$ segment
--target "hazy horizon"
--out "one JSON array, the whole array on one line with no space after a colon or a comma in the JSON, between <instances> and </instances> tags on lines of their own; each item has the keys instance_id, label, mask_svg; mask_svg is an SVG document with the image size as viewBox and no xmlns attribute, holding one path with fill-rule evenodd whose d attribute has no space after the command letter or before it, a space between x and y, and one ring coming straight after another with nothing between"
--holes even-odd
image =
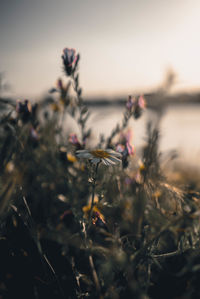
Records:
<instances>
[{"instance_id":1,"label":"hazy horizon","mask_svg":"<svg viewBox=\"0 0 200 299\"><path fill-rule=\"evenodd\" d=\"M200 61L198 57L200 50L200 38L198 34L200 27L199 13L200 9L200 2L196 0L175 0L163 1L157 0L125 1L113 0L107 1L77 0L71 1L35 0L1 1L0 12L0 71L5 71L7 81L12 85L12 93L17 96L37 96L48 91L52 87L54 87L58 77L64 77L61 58L63 47L75 47L81 56L80 67L80 81L85 96L112 96L138 92L144 92L152 90L161 84L167 69L172 68L178 76L175 90L187 90L191 91L200 87Z\"/></svg>"}]
</instances>

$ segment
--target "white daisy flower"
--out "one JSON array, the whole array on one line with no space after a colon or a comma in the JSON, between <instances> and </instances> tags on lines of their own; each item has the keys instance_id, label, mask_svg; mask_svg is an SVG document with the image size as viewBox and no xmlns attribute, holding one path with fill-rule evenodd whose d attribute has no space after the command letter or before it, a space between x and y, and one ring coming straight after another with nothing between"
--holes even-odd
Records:
<instances>
[{"instance_id":1,"label":"white daisy flower","mask_svg":"<svg viewBox=\"0 0 200 299\"><path fill-rule=\"evenodd\" d=\"M104 149L106 150L100 149L95 149L93 150L77 150L76 152L76 156L80 158L84 158L89 159L92 163L96 164L102 162L106 165L108 166L110 165L114 165L117 163L121 162L122 155L118 152L115 151L111 149Z\"/></svg>"}]
</instances>

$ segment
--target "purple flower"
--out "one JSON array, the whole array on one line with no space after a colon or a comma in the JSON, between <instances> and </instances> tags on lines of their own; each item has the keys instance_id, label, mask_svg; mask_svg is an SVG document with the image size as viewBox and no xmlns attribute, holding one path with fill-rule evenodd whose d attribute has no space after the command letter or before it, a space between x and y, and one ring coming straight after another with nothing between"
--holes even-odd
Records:
<instances>
[{"instance_id":1,"label":"purple flower","mask_svg":"<svg viewBox=\"0 0 200 299\"><path fill-rule=\"evenodd\" d=\"M123 168L126 168L128 165L128 157L134 154L135 154L135 150L133 145L131 145L132 133L131 129L126 132L122 132L120 135L119 142L116 146L116 151L117 151L122 154L122 164Z\"/></svg>"},{"instance_id":2,"label":"purple flower","mask_svg":"<svg viewBox=\"0 0 200 299\"><path fill-rule=\"evenodd\" d=\"M78 58L79 57L75 54L76 52L76 50L71 48L72 49L68 48L65 48L63 51L62 60L63 58L64 67L67 75L69 76L71 75L73 71L73 67L76 62Z\"/></svg>"},{"instance_id":3,"label":"purple flower","mask_svg":"<svg viewBox=\"0 0 200 299\"><path fill-rule=\"evenodd\" d=\"M125 142L127 143L125 145L121 144L117 144L116 149L117 152L121 153L123 157L126 157L134 154L135 153L134 148L129 142Z\"/></svg>"},{"instance_id":4,"label":"purple flower","mask_svg":"<svg viewBox=\"0 0 200 299\"><path fill-rule=\"evenodd\" d=\"M141 115L146 106L146 102L143 96L140 96L140 97L136 99L135 97L129 96L126 104L127 109L132 113L135 119L139 118Z\"/></svg>"},{"instance_id":5,"label":"purple flower","mask_svg":"<svg viewBox=\"0 0 200 299\"><path fill-rule=\"evenodd\" d=\"M137 100L137 102L134 109L133 114L135 119L137 119L142 115L143 111L144 110L146 106L146 102L143 96L140 96Z\"/></svg>"},{"instance_id":6,"label":"purple flower","mask_svg":"<svg viewBox=\"0 0 200 299\"><path fill-rule=\"evenodd\" d=\"M136 100L134 96L133 98L130 94L129 96L126 104L126 106L128 110L132 110L132 109L136 104Z\"/></svg>"},{"instance_id":7,"label":"purple flower","mask_svg":"<svg viewBox=\"0 0 200 299\"><path fill-rule=\"evenodd\" d=\"M117 151L121 152L124 156L133 155L134 153L134 148L132 144L131 146L132 132L130 128L127 132L122 132L119 139L119 144L117 146Z\"/></svg>"},{"instance_id":8,"label":"purple flower","mask_svg":"<svg viewBox=\"0 0 200 299\"><path fill-rule=\"evenodd\" d=\"M146 102L143 96L140 96L138 100L138 106L142 109L144 109L146 106Z\"/></svg>"},{"instance_id":9,"label":"purple flower","mask_svg":"<svg viewBox=\"0 0 200 299\"><path fill-rule=\"evenodd\" d=\"M122 154L123 154L125 150L125 146L121 144L117 144L116 149L116 151Z\"/></svg>"},{"instance_id":10,"label":"purple flower","mask_svg":"<svg viewBox=\"0 0 200 299\"><path fill-rule=\"evenodd\" d=\"M128 155L132 155L136 152L134 152L134 147L128 142L126 142L126 149L128 153Z\"/></svg>"},{"instance_id":11,"label":"purple flower","mask_svg":"<svg viewBox=\"0 0 200 299\"><path fill-rule=\"evenodd\" d=\"M75 133L71 133L69 136L69 142L73 144L74 145L80 144L77 136Z\"/></svg>"}]
</instances>

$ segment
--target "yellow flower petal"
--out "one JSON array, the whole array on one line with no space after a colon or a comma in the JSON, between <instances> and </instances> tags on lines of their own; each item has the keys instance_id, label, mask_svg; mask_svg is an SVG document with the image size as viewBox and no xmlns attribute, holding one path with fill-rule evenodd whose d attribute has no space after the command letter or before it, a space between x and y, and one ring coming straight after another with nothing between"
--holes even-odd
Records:
<instances>
[{"instance_id":1,"label":"yellow flower petal","mask_svg":"<svg viewBox=\"0 0 200 299\"><path fill-rule=\"evenodd\" d=\"M67 155L68 162L69 161L73 163L77 161L76 157L69 153Z\"/></svg>"}]
</instances>

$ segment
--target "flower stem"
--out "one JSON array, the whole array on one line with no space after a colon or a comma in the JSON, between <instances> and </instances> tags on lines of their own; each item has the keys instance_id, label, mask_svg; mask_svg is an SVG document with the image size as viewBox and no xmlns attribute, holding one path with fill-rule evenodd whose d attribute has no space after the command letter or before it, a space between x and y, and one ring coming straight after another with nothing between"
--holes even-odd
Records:
<instances>
[{"instance_id":1,"label":"flower stem","mask_svg":"<svg viewBox=\"0 0 200 299\"><path fill-rule=\"evenodd\" d=\"M93 178L92 193L92 198L90 212L89 219L91 219L92 215L93 208L94 204L95 191L96 183L98 168L98 167L100 163L99 161L96 165L95 170L94 176Z\"/></svg>"},{"instance_id":2,"label":"flower stem","mask_svg":"<svg viewBox=\"0 0 200 299\"><path fill-rule=\"evenodd\" d=\"M85 241L85 247L88 253L88 258L89 264L91 271L91 272L96 289L97 292L99 296L99 299L103 299L103 297L101 293L101 288L99 279L96 271L92 254L90 249L88 236L87 233L86 226L84 222L83 223L83 230Z\"/></svg>"},{"instance_id":3,"label":"flower stem","mask_svg":"<svg viewBox=\"0 0 200 299\"><path fill-rule=\"evenodd\" d=\"M84 143L85 131L85 125L86 121L85 114L88 110L86 106L83 104L83 100L81 96L81 89L79 85L78 74L72 73L71 77L73 81L73 84L72 84L75 94L76 92L77 102L77 107L79 110L79 114L78 124L80 125L81 137L82 143ZM85 110L85 113L83 113L83 110Z\"/></svg>"}]
</instances>

